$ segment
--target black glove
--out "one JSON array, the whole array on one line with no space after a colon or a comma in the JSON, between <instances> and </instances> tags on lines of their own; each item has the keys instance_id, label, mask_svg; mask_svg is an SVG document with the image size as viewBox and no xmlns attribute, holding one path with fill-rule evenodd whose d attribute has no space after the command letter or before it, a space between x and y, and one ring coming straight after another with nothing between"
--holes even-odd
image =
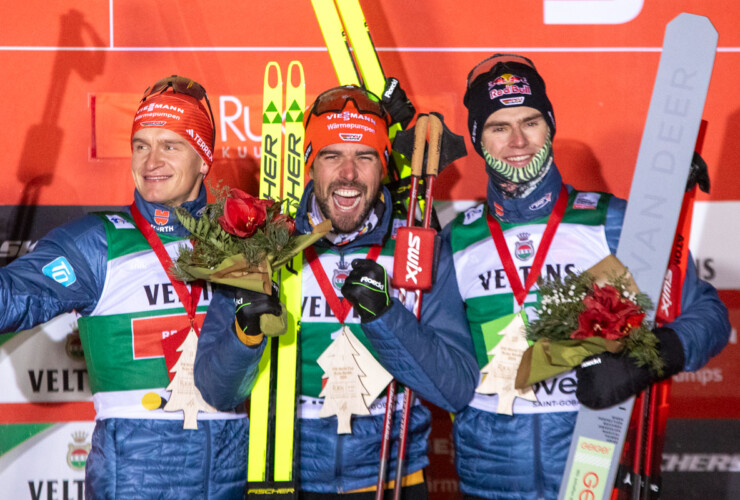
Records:
<instances>
[{"instance_id":1,"label":"black glove","mask_svg":"<svg viewBox=\"0 0 740 500\"><path fill-rule=\"evenodd\" d=\"M706 193L709 193L710 187L710 180L708 174L708 168L703 158L696 152L694 151L689 172L689 176L687 181L686 192L691 191L697 184L700 190Z\"/></svg>"},{"instance_id":2,"label":"black glove","mask_svg":"<svg viewBox=\"0 0 740 500\"><path fill-rule=\"evenodd\" d=\"M369 322L380 316L391 307L390 286L387 274L384 268L371 259L355 259L352 263L352 270L346 279L341 291L346 300L350 301L360 316L361 322Z\"/></svg>"},{"instance_id":3,"label":"black glove","mask_svg":"<svg viewBox=\"0 0 740 500\"><path fill-rule=\"evenodd\" d=\"M385 108L391 117L392 123L400 123L402 128L406 128L413 118L416 112L415 108L412 103L407 97L399 82L396 78L388 77L385 86L382 96L382 102Z\"/></svg>"},{"instance_id":4,"label":"black glove","mask_svg":"<svg viewBox=\"0 0 740 500\"><path fill-rule=\"evenodd\" d=\"M263 293L237 288L235 294L236 316L236 321L239 327L246 336L256 336L266 332L262 332L260 325L260 318L263 314L267 314L275 316L281 316L282 312L282 308L279 298L279 289L277 284L273 283L272 288L272 295L268 295Z\"/></svg>"},{"instance_id":5,"label":"black glove","mask_svg":"<svg viewBox=\"0 0 740 500\"><path fill-rule=\"evenodd\" d=\"M685 359L682 345L676 333L671 328L661 327L654 330L659 342L659 353L665 364L661 375L646 367L637 365L635 361L625 352L615 354L607 352L587 357L576 370L578 381L576 396L581 403L589 408L600 409L612 406L624 401L633 395L638 394L653 383L667 378L682 371Z\"/></svg>"}]
</instances>

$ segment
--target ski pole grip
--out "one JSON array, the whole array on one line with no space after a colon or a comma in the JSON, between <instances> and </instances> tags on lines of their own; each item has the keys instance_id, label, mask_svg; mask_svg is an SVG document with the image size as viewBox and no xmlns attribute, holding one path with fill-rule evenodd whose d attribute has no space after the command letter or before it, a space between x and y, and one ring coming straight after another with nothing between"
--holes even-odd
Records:
<instances>
[{"instance_id":1,"label":"ski pole grip","mask_svg":"<svg viewBox=\"0 0 740 500\"><path fill-rule=\"evenodd\" d=\"M416 290L427 291L432 288L433 280L435 240L436 230L429 228L403 226L397 229L396 244L394 256L394 269L392 279L392 283L395 288L402 288L406 290Z\"/></svg>"},{"instance_id":2,"label":"ski pole grip","mask_svg":"<svg viewBox=\"0 0 740 500\"><path fill-rule=\"evenodd\" d=\"M429 119L428 115L423 114L418 116L414 129L414 142L411 161L411 175L418 178L422 176L423 170L424 150L425 150L427 130Z\"/></svg>"},{"instance_id":3,"label":"ski pole grip","mask_svg":"<svg viewBox=\"0 0 740 500\"><path fill-rule=\"evenodd\" d=\"M443 133L443 126L439 117L435 114L429 114L429 149L426 168L426 175L436 177L438 173Z\"/></svg>"}]
</instances>

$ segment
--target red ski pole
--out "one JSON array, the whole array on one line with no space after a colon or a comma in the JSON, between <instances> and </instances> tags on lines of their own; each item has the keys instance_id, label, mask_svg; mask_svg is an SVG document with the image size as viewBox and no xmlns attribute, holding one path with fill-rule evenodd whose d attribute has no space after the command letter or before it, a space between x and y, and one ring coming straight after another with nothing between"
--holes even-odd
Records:
<instances>
[{"instance_id":1,"label":"red ski pole","mask_svg":"<svg viewBox=\"0 0 740 500\"><path fill-rule=\"evenodd\" d=\"M639 395L635 406L636 418L632 419L635 427L633 458L629 481L623 481L623 485L631 484L631 498L646 500L652 498L659 498L662 487L660 475L660 465L665 437L665 429L668 415L671 380L667 379L651 386L643 393ZM688 246L697 184L705 192L709 192L709 179L706 165L699 155L702 148L707 122L702 120L690 172L689 183L682 205L669 263L656 315L656 323L660 325L673 321L680 313L681 294L688 263ZM626 497L626 492L619 490L619 483L613 491L612 499L621 499Z\"/></svg>"},{"instance_id":2,"label":"red ski pole","mask_svg":"<svg viewBox=\"0 0 740 500\"><path fill-rule=\"evenodd\" d=\"M415 292L412 310L419 321L420 316L422 292L428 291L432 288L436 231L430 227L433 212L433 193L435 177L449 164L466 155L464 138L450 131L444 124L443 115L434 113L419 115L414 127L397 133L393 146L394 150L411 159L411 182L406 226L399 228L396 234L396 240L392 281L393 287L399 290L399 298L405 306L407 292ZM385 482L392 425L392 416L395 409L395 381L389 385L381 454L381 465L378 478L376 498L380 500L384 496L381 489ZM404 409L400 427L394 493L396 499L400 498L404 466L410 409L414 400L413 392L407 388L404 394ZM425 201L421 228L414 225L419 199L419 181L423 176L425 181ZM425 171L424 162L427 129L429 129L429 143Z\"/></svg>"},{"instance_id":3,"label":"red ski pole","mask_svg":"<svg viewBox=\"0 0 740 500\"><path fill-rule=\"evenodd\" d=\"M688 264L688 245L696 195L696 185L692 185L685 195L674 241L671 260L664 284L664 288L658 308L657 323L664 324L673 321L680 313L681 294ZM648 417L645 440L645 452L643 460L642 499L658 498L661 489L660 472L660 463L664 441L664 436L668 413L668 399L671 381L668 379L658 384L654 384L650 393L648 408ZM692 170L692 176L701 177L708 185L708 176L705 163L697 161L697 154ZM701 150L699 141L696 150Z\"/></svg>"},{"instance_id":4,"label":"red ski pole","mask_svg":"<svg viewBox=\"0 0 740 500\"><path fill-rule=\"evenodd\" d=\"M429 144L425 175L425 205L421 229L412 227L414 214L411 210L411 199L409 205L409 213L407 219L407 227L409 231L407 240L412 237L426 238L433 249L436 231L430 227L433 199L434 182L438 172L443 130L442 122L436 114L429 114ZM404 403L402 417L399 432L399 443L397 457L394 492L394 500L400 500L401 492L401 480L403 476L410 412L414 399L413 391L407 386L404 391ZM422 291L428 287L424 284L418 282L415 287L415 299L413 309L418 321L421 316L421 307ZM408 283L405 288L401 289L403 296L409 288ZM418 178L412 177L412 184L418 184ZM400 230L397 239L402 239L405 234L401 235ZM412 160L412 176L414 176L414 164ZM411 191L416 191L415 186ZM394 278L396 273L394 268Z\"/></svg>"},{"instance_id":5,"label":"red ski pole","mask_svg":"<svg viewBox=\"0 0 740 500\"><path fill-rule=\"evenodd\" d=\"M423 161L427 130L429 119L427 114L420 114L414 128L414 139L411 163L411 180L407 219L407 227L412 227L417 206L418 182L423 172ZM381 446L380 465L377 483L376 500L382 500L383 497L389 459L389 453L393 422L393 414L395 410L396 383L393 379L387 388L386 399L386 405ZM396 479L396 488L401 483L401 479L397 474ZM398 460L401 461L401 451L399 442ZM404 294L403 290L401 299L403 303ZM402 439L405 445L405 434Z\"/></svg>"}]
</instances>

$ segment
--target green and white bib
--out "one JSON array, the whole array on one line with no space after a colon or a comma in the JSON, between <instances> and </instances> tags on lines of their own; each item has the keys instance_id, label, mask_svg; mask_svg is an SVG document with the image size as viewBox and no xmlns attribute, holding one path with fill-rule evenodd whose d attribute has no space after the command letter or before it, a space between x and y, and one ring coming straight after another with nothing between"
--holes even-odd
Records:
<instances>
[{"instance_id":1,"label":"green and white bib","mask_svg":"<svg viewBox=\"0 0 740 500\"><path fill-rule=\"evenodd\" d=\"M319 395L322 389L322 377L324 372L317 362L318 358L329 346L340 331L341 326L332 311L307 260L304 258L303 272L301 329L300 333L301 373L301 397L300 418L317 418L323 402ZM319 260L335 292L341 297L340 289L351 269L351 263L354 259L367 258L369 247L362 247L342 254L332 250L317 250ZM361 343L377 358L376 354L361 328L359 315L352 309L344 322ZM376 261L385 268L390 280L392 276L395 241L389 238ZM382 413L384 409L384 397L378 397L370 409L371 413ZM397 297L397 290L392 290L393 295Z\"/></svg>"},{"instance_id":2,"label":"green and white bib","mask_svg":"<svg viewBox=\"0 0 740 500\"><path fill-rule=\"evenodd\" d=\"M489 352L497 340L500 324L496 320L524 309L530 319L534 319L534 310L539 302L539 295L535 289L530 290L521 308L516 302L487 224L485 205L480 205L458 215L452 223L451 242L458 286L465 304L479 368L483 368L490 360ZM568 205L545 259L541 274L543 278L563 277L568 273L582 272L595 264L610 253L605 232L606 213L611 195L597 192L579 192L574 190L569 193ZM517 398L514 405L514 413L535 413L559 411L576 411L579 405L575 397L576 380L574 373L570 372L534 385L538 401L532 402ZM522 283L526 280L542 238L548 218L544 217L525 224L501 224L506 242ZM476 394L471 406L491 411L497 407L497 396Z\"/></svg>"},{"instance_id":3,"label":"green and white bib","mask_svg":"<svg viewBox=\"0 0 740 500\"><path fill-rule=\"evenodd\" d=\"M189 320L165 271L149 245L127 213L97 213L104 222L108 248L106 277L102 293L92 314L79 320L80 331L97 418L137 418L182 419L182 412L165 412L161 409L169 395L165 388L169 383L161 342L162 338L189 326ZM160 238L171 257L176 258L180 246L191 244L187 239L160 234ZM211 296L211 289L205 286L198 304L196 319L198 326L202 325ZM233 413L200 413L199 418L236 418Z\"/></svg>"}]
</instances>

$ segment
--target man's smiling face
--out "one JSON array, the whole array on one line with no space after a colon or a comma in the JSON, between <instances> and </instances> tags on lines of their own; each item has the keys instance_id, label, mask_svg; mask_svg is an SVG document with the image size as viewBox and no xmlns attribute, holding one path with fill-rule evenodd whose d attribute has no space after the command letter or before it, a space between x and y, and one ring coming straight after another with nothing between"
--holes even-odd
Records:
<instances>
[{"instance_id":1,"label":"man's smiling face","mask_svg":"<svg viewBox=\"0 0 740 500\"><path fill-rule=\"evenodd\" d=\"M542 114L536 109L525 106L502 108L490 115L484 124L481 139L484 149L494 158L504 162L515 168L521 168L527 166L537 153L546 143L549 133L549 128Z\"/></svg>"},{"instance_id":2,"label":"man's smiling face","mask_svg":"<svg viewBox=\"0 0 740 500\"><path fill-rule=\"evenodd\" d=\"M187 201L191 201L197 198L203 178L208 171L208 166L185 139L173 131L162 128L142 128L136 132L132 138L132 157L131 168L135 184L138 191L146 201L178 206Z\"/></svg>"},{"instance_id":3,"label":"man's smiling face","mask_svg":"<svg viewBox=\"0 0 740 500\"><path fill-rule=\"evenodd\" d=\"M340 143L324 147L318 153L309 172L314 182L314 193L323 216L331 220L335 233L350 233L358 228L374 205L383 175L383 167L377 151L372 147L356 143Z\"/></svg>"}]
</instances>

